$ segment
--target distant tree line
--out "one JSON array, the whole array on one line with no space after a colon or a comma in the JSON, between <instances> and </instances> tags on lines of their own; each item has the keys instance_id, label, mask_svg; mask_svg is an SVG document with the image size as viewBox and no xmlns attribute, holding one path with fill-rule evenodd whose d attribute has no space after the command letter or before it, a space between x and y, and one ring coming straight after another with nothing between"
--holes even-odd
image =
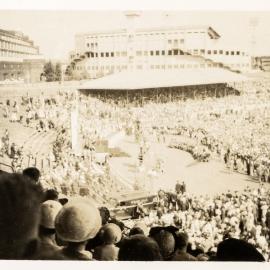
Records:
<instances>
[{"instance_id":1,"label":"distant tree line","mask_svg":"<svg viewBox=\"0 0 270 270\"><path fill-rule=\"evenodd\" d=\"M60 63L56 63L55 66L51 61L47 61L49 62L46 62L43 69L43 73L42 75L44 80L48 82L57 81L61 81L62 72L61 69L61 65Z\"/></svg>"}]
</instances>

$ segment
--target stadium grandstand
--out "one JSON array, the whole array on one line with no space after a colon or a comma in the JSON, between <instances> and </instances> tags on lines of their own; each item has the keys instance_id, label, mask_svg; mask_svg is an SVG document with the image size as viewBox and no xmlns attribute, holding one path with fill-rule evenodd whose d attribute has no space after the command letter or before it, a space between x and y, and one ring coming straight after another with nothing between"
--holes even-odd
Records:
<instances>
[{"instance_id":1,"label":"stadium grandstand","mask_svg":"<svg viewBox=\"0 0 270 270\"><path fill-rule=\"evenodd\" d=\"M157 100L166 97L167 101L171 100L176 96L181 98L191 96L195 97L196 96L207 97L208 95L219 96L224 96L232 94L230 93L238 94L241 90L241 82L245 82L249 79L242 75L223 69L208 68L210 69L187 69L180 72L176 70L167 70L163 71L159 70L138 71L125 71L109 75L99 79L83 83L79 88L79 92L93 96L105 97L114 95L118 96L120 95L125 98L127 102L131 102L139 95L142 101L150 97L156 97ZM231 86L234 84L239 86L237 90Z\"/></svg>"},{"instance_id":2,"label":"stadium grandstand","mask_svg":"<svg viewBox=\"0 0 270 270\"><path fill-rule=\"evenodd\" d=\"M0 29L0 85L9 83L13 84L17 83L28 82L32 83L35 82L39 82L43 71L44 60L43 56L39 52L39 47L35 45L33 41L29 39L29 37L25 35L21 32L15 31L11 31Z\"/></svg>"}]
</instances>

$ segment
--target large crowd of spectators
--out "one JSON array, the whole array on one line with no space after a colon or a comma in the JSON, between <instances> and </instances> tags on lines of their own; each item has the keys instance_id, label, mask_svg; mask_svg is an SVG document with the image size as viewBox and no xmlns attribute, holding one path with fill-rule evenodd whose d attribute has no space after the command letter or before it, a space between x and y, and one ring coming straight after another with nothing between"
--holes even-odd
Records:
<instances>
[{"instance_id":1,"label":"large crowd of spectators","mask_svg":"<svg viewBox=\"0 0 270 270\"><path fill-rule=\"evenodd\" d=\"M158 194L156 202L152 209L147 211L141 207L143 213L136 220L120 221L105 207L98 207L92 199L75 196L61 199L56 190L45 190L39 182L40 176L39 170L35 168L27 168L21 173L14 173L0 172L0 221L0 259L64 260L145 261L269 261L269 237L270 229L269 192L262 186L257 190L246 189L245 193L231 192L212 198L202 197L189 197L184 184L177 183L173 194L167 194L161 190Z\"/></svg>"},{"instance_id":2,"label":"large crowd of spectators","mask_svg":"<svg viewBox=\"0 0 270 270\"><path fill-rule=\"evenodd\" d=\"M124 188L111 176L109 164L99 165L95 159L95 152L96 143L114 132L124 131L135 139L141 146L143 154L149 142L154 141L170 145L180 137L185 139L174 147L190 152L195 159L206 161L213 155L224 161L228 168L256 177L263 182L269 182L269 102L268 84L259 84L257 93L253 95L229 96L221 98L212 97L203 99L168 98L166 103L157 102L157 98L149 99L143 103L135 99L134 106L122 98L106 97L106 102L96 98L83 96L76 100L75 95L65 93L52 98L41 98L23 97L19 103L7 100L4 106L4 116L11 122L17 122L41 132L52 130L56 133L56 138L49 153L46 165L40 172L33 167L16 174L1 172L0 191L1 258L6 259L107 260L156 260L179 261L269 261L270 221L270 211L269 190L264 183L256 190L246 188L244 192L229 191L212 197L206 196L192 196L177 182L174 192L159 191L154 204L147 209L142 205L137 205L138 213L135 219L120 221L106 208L113 192L120 193ZM76 104L79 105L79 133L81 138L82 153L77 155L71 150L69 117ZM2 138L1 151L13 160L18 160L18 156L24 157L23 150L11 143L7 131ZM23 224L20 230L13 224ZM11 219L10 212L16 213Z\"/></svg>"}]
</instances>

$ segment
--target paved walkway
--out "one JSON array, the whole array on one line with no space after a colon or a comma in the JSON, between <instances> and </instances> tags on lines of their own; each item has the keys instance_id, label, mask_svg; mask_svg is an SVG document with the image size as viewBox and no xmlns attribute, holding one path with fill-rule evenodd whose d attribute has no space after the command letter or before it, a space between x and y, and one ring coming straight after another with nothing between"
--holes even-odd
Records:
<instances>
[{"instance_id":1,"label":"paved walkway","mask_svg":"<svg viewBox=\"0 0 270 270\"><path fill-rule=\"evenodd\" d=\"M242 190L248 185L253 188L258 187L258 182L245 175L227 170L222 162L212 160L206 163L195 161L191 156L191 155L181 150L169 148L164 144L156 143L151 143L150 148L144 159L143 167L146 169L142 172L138 172L136 165L138 163L139 145L135 143L133 137L127 137L120 143L120 148L131 156L129 157L112 158L110 162L113 169L115 171L123 178L132 185L133 185L136 178L141 180L148 189L155 191L160 188L169 189L174 189L177 180L185 180L189 193L196 194L207 194L212 195L227 191L228 190ZM162 158L164 162L164 172L155 177L150 178L147 172L153 168L158 157Z\"/></svg>"}]
</instances>

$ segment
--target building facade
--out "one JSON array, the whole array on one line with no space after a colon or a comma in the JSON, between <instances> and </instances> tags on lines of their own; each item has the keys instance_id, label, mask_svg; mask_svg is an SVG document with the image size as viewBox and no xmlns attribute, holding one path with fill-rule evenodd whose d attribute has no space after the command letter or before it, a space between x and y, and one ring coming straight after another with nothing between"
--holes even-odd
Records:
<instances>
[{"instance_id":1,"label":"building facade","mask_svg":"<svg viewBox=\"0 0 270 270\"><path fill-rule=\"evenodd\" d=\"M251 58L247 50L225 45L221 37L212 27L200 26L191 26L189 27L162 28L136 29L132 31L124 29L114 31L94 32L79 34L75 36L75 50L70 53L70 63L69 68L75 77L80 79L85 78L97 78L105 75L123 70L134 69L142 70L147 69L170 69L197 68L220 67L226 68L238 72L249 70L251 66Z\"/></svg>"},{"instance_id":2,"label":"building facade","mask_svg":"<svg viewBox=\"0 0 270 270\"><path fill-rule=\"evenodd\" d=\"M21 32L1 30L0 28L0 82L4 83L11 82L35 82L40 81L40 77L42 73L43 69L44 61L43 57L39 53L39 47L35 46L33 41L31 40Z\"/></svg>"},{"instance_id":3,"label":"building facade","mask_svg":"<svg viewBox=\"0 0 270 270\"><path fill-rule=\"evenodd\" d=\"M269 72L270 70L270 56L266 56L267 55L263 56L257 56L252 58L252 63L254 68L257 69L264 71L265 71Z\"/></svg>"}]
</instances>

